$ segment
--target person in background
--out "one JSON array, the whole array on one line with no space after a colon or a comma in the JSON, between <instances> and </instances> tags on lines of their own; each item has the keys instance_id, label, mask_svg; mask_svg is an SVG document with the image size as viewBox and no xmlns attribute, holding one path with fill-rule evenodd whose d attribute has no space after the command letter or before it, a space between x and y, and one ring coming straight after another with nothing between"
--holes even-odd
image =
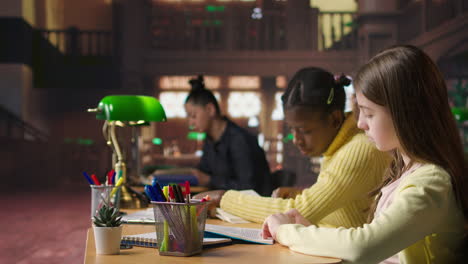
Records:
<instances>
[{"instance_id":1,"label":"person in background","mask_svg":"<svg viewBox=\"0 0 468 264\"><path fill-rule=\"evenodd\" d=\"M234 189L238 190L247 189L253 189L257 192L263 195L267 195L271 194L271 181L270 170L263 150L258 144L256 137L221 114L220 108L216 99L212 92L205 88L203 77L201 75L196 79L189 80L192 88L185 102L185 109L187 113L189 126L198 131L206 133L207 136L203 145L203 153L198 168L192 170L192 174L196 176L200 185L207 186L213 189Z\"/></svg>"},{"instance_id":2,"label":"person in background","mask_svg":"<svg viewBox=\"0 0 468 264\"><path fill-rule=\"evenodd\" d=\"M321 170L316 183L293 198L285 199L281 198L259 197L243 194L235 190L213 193L212 197L222 196L220 203L222 209L250 221L262 223L268 215L285 211L295 208L305 216L312 223L330 226L357 227L365 223L372 199L367 194L380 183L389 161L389 155L378 151L375 147L356 126L356 121L351 113L345 114L344 110L346 97L344 87L350 84L350 80L343 76L336 80L332 74L320 68L310 67L299 70L289 83L287 89L282 97L285 120L294 137L293 142L303 154L312 157L322 156ZM213 198L215 206L217 201Z\"/></svg>"},{"instance_id":3,"label":"person in background","mask_svg":"<svg viewBox=\"0 0 468 264\"><path fill-rule=\"evenodd\" d=\"M395 46L381 52L360 69L355 79L354 85L360 112L358 126L365 131L370 140L381 151L393 153L393 160L380 185L370 194L378 194L371 211L371 222L359 228L321 228L311 223L295 210L286 213L269 216L264 223L263 237L272 236L277 241L295 251L341 258L347 263L383 263L387 264L404 263L409 264L432 263L466 263L467 259L460 254L466 253L467 246L468 190L467 167L460 138L455 121L448 103L447 89L442 75L432 60L421 50L412 46Z\"/></svg>"}]
</instances>

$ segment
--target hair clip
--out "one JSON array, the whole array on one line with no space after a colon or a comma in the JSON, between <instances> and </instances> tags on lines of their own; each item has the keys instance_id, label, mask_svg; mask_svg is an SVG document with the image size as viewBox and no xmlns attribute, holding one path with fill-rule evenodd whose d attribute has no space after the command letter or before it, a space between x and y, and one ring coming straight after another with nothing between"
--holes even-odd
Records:
<instances>
[{"instance_id":1,"label":"hair clip","mask_svg":"<svg viewBox=\"0 0 468 264\"><path fill-rule=\"evenodd\" d=\"M327 101L327 105L331 104L334 98L334 88L332 87L328 98Z\"/></svg>"}]
</instances>

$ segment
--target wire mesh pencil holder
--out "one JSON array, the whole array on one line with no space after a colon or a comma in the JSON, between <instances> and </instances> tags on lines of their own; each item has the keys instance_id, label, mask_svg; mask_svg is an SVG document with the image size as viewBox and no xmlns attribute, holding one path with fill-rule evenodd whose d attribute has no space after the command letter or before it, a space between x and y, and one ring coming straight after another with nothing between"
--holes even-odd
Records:
<instances>
[{"instance_id":1,"label":"wire mesh pencil holder","mask_svg":"<svg viewBox=\"0 0 468 264\"><path fill-rule=\"evenodd\" d=\"M119 197L121 186L107 185L90 185L91 189L91 219L96 216L98 211L105 205L110 207L114 207L119 209ZM112 191L115 187L117 190L115 195L111 195Z\"/></svg>"},{"instance_id":2,"label":"wire mesh pencil holder","mask_svg":"<svg viewBox=\"0 0 468 264\"><path fill-rule=\"evenodd\" d=\"M176 256L189 256L201 253L206 219L207 215L207 208L208 202L201 202L197 200L193 200L189 203L161 202L152 202L154 211L156 232L157 234L157 243L159 251L159 255Z\"/></svg>"}]
</instances>

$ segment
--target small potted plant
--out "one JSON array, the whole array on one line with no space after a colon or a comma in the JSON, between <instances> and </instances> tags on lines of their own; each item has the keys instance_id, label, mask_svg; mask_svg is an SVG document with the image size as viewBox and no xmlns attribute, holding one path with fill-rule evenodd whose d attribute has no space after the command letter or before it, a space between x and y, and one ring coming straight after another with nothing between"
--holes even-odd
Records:
<instances>
[{"instance_id":1,"label":"small potted plant","mask_svg":"<svg viewBox=\"0 0 468 264\"><path fill-rule=\"evenodd\" d=\"M98 211L93 221L94 225L93 227L95 240L96 252L98 254L120 254L120 246L122 230L121 221L121 217L117 208L105 205Z\"/></svg>"}]
</instances>

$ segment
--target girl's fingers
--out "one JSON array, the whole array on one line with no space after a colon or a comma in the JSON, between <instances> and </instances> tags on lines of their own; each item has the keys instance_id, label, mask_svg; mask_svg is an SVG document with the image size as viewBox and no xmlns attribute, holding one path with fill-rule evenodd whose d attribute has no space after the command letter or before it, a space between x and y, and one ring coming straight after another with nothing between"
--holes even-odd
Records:
<instances>
[{"instance_id":1,"label":"girl's fingers","mask_svg":"<svg viewBox=\"0 0 468 264\"><path fill-rule=\"evenodd\" d=\"M285 214L291 217L295 217L300 214L297 209L293 208L295 209L291 209L285 212Z\"/></svg>"},{"instance_id":2,"label":"girl's fingers","mask_svg":"<svg viewBox=\"0 0 468 264\"><path fill-rule=\"evenodd\" d=\"M267 238L271 237L271 235L269 229L269 227L266 220L263 224L262 229L262 235L263 239L267 239Z\"/></svg>"},{"instance_id":3,"label":"girl's fingers","mask_svg":"<svg viewBox=\"0 0 468 264\"><path fill-rule=\"evenodd\" d=\"M274 190L273 191L271 195L272 198L281 198L278 196L279 192L279 188L278 188Z\"/></svg>"}]
</instances>

